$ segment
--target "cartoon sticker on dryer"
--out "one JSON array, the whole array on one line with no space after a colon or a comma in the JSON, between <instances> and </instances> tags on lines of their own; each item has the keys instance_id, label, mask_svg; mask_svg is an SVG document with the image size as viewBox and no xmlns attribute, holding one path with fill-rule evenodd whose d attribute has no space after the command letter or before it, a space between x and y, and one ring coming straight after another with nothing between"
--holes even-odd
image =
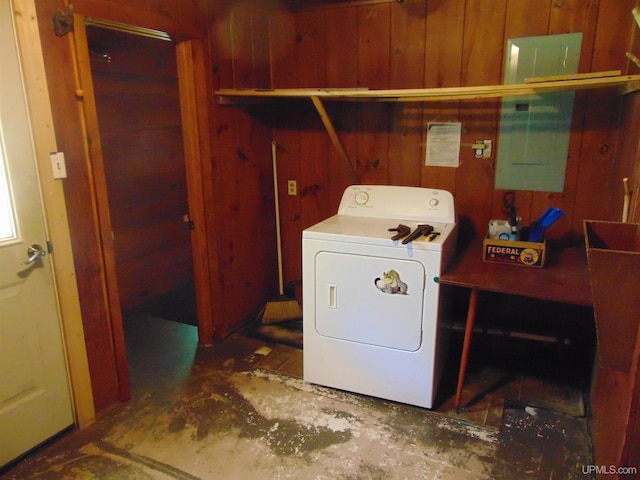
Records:
<instances>
[{"instance_id":1,"label":"cartoon sticker on dryer","mask_svg":"<svg viewBox=\"0 0 640 480\"><path fill-rule=\"evenodd\" d=\"M384 293L393 294L407 294L408 287L406 283L401 280L398 272L392 269L387 272L384 272L382 277L377 277L374 282L375 286Z\"/></svg>"}]
</instances>

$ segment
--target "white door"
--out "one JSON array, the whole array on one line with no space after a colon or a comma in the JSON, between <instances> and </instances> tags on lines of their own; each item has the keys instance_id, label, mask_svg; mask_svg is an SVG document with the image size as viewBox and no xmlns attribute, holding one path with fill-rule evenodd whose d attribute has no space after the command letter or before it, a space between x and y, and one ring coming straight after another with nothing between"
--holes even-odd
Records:
<instances>
[{"instance_id":1,"label":"white door","mask_svg":"<svg viewBox=\"0 0 640 480\"><path fill-rule=\"evenodd\" d=\"M73 413L57 302L49 254L46 253L46 235L32 139L17 51L10 0L0 0L0 121L0 466L4 465L59 432L73 424ZM40 245L45 255L41 256L31 245Z\"/></svg>"},{"instance_id":2,"label":"white door","mask_svg":"<svg viewBox=\"0 0 640 480\"><path fill-rule=\"evenodd\" d=\"M316 282L315 315L315 329L321 336L408 351L419 350L422 341L424 286L425 270L420 262L414 261L325 251L318 253L315 259Z\"/></svg>"}]
</instances>

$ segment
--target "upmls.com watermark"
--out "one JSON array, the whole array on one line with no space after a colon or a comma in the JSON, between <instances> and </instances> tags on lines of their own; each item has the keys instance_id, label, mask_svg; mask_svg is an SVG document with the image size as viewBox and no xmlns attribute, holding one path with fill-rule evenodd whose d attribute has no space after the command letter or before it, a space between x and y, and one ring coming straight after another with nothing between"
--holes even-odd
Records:
<instances>
[{"instance_id":1,"label":"upmls.com watermark","mask_svg":"<svg viewBox=\"0 0 640 480\"><path fill-rule=\"evenodd\" d=\"M582 465L582 473L585 474L591 475L595 474L600 475L637 475L638 471L637 467L626 466L606 465L589 465Z\"/></svg>"}]
</instances>

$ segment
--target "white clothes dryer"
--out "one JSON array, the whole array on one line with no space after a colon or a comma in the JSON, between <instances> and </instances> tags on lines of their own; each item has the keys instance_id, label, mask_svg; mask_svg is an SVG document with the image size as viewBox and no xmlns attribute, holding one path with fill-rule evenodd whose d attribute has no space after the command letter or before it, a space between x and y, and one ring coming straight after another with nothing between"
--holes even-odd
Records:
<instances>
[{"instance_id":1,"label":"white clothes dryer","mask_svg":"<svg viewBox=\"0 0 640 480\"><path fill-rule=\"evenodd\" d=\"M303 362L304 380L311 383L427 408L432 408L446 353L448 335L440 305L439 274L454 254L456 239L456 221L453 196L448 191L426 188L379 185L355 185L345 189L337 214L303 231Z\"/></svg>"}]
</instances>

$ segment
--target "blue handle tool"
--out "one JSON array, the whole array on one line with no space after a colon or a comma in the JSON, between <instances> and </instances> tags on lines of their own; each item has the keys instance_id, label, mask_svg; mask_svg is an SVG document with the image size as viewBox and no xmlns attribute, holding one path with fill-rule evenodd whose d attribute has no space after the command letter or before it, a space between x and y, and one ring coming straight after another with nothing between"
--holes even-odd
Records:
<instances>
[{"instance_id":1,"label":"blue handle tool","mask_svg":"<svg viewBox=\"0 0 640 480\"><path fill-rule=\"evenodd\" d=\"M550 207L542 214L538 220L532 222L529 234L528 241L533 242L540 242L544 237L546 230L561 217L564 215L564 211L558 208Z\"/></svg>"}]
</instances>

